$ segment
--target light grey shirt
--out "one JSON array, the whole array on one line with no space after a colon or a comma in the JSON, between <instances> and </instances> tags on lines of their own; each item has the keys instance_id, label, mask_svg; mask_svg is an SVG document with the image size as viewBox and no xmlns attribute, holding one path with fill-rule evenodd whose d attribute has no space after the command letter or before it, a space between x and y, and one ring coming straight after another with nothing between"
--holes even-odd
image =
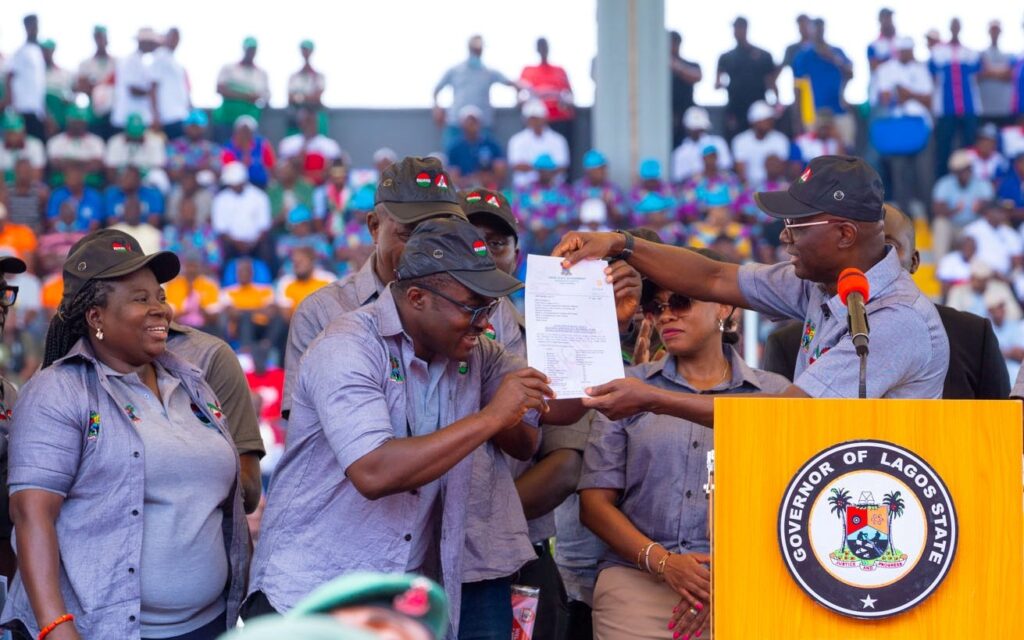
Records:
<instances>
[{"instance_id":1,"label":"light grey shirt","mask_svg":"<svg viewBox=\"0 0 1024 640\"><path fill-rule=\"evenodd\" d=\"M896 252L888 247L885 257L866 272L870 293L866 308L870 330L870 348L867 366L867 397L872 398L941 398L949 359L949 345L947 335L933 303L925 297L901 266ZM751 308L775 318L790 318L804 320L803 336L796 364L794 384L813 397L857 398L858 392L859 362L848 329L847 312L838 295L830 297L823 285L798 278L791 263L781 263L774 265L747 264L739 268L739 285Z\"/></svg>"},{"instance_id":2,"label":"light grey shirt","mask_svg":"<svg viewBox=\"0 0 1024 640\"><path fill-rule=\"evenodd\" d=\"M22 390L14 414L11 431L9 483L40 488L64 496L56 528L61 560L59 582L67 611L76 616L75 624L83 638L140 639L143 590L141 571L148 451L142 436L86 342L82 338L63 359L34 375ZM237 457L234 457L233 484L230 497L219 506L223 511L222 540L230 567L230 584L223 585L229 627L237 620L248 564L248 530L242 505ZM231 441L214 394L197 369L168 352L157 358L157 363L178 379L197 413L209 421L226 443ZM21 620L33 637L40 632L20 575L16 575L0 623ZM174 572L163 577L180 588L188 588L196 577Z\"/></svg>"},{"instance_id":3,"label":"light grey shirt","mask_svg":"<svg viewBox=\"0 0 1024 640\"><path fill-rule=\"evenodd\" d=\"M526 523L506 458L493 443L488 442L474 452L469 514L466 526L466 555L463 565L465 583L508 576L535 556L529 543ZM345 313L356 310L376 300L386 288L375 272L375 255L372 255L359 270L313 293L300 304L291 321L285 358L285 381L282 405L282 411L290 411L301 360L309 345L332 321ZM521 333L518 313L510 301L504 298L491 320L493 331L508 351L525 359L525 340Z\"/></svg>"},{"instance_id":4,"label":"light grey shirt","mask_svg":"<svg viewBox=\"0 0 1024 640\"><path fill-rule=\"evenodd\" d=\"M229 564L222 533L223 515L220 505L229 498L235 481L236 455L233 444L219 433L204 413L200 413L178 380L158 365L157 378L160 397L155 396L135 373L122 374L100 363L99 368L106 377L119 404L128 411L147 453L144 459L144 494L142 550L139 572L141 583L141 635L146 638L168 638L182 635L208 624L225 610L224 592L229 576Z\"/></svg>"},{"instance_id":5,"label":"light grey shirt","mask_svg":"<svg viewBox=\"0 0 1024 640\"><path fill-rule=\"evenodd\" d=\"M673 553L707 552L709 548L706 497L702 487L707 481L707 454L713 447L713 429L673 416L641 413L622 420L612 421L599 414L594 420L585 453L579 489L614 489L621 492L619 508L637 529ZM732 366L732 377L714 388L704 392L694 389L677 369L675 356L627 368L626 375L661 389L679 392L712 395L755 393L779 393L789 386L789 381L780 375L749 368L731 347L725 347ZM625 559L608 548L599 564L600 569L613 565L632 566L636 559Z\"/></svg>"},{"instance_id":6,"label":"light grey shirt","mask_svg":"<svg viewBox=\"0 0 1024 640\"><path fill-rule=\"evenodd\" d=\"M981 106L981 114L990 117L1011 116L1013 97L1013 81L988 78L978 80L979 95ZM981 52L982 69L1002 70L1011 68L1014 63L1013 57L993 46L990 47Z\"/></svg>"},{"instance_id":7,"label":"light grey shirt","mask_svg":"<svg viewBox=\"0 0 1024 640\"><path fill-rule=\"evenodd\" d=\"M459 122L458 115L462 108L469 105L475 106L482 111L481 123L485 128L493 125L493 110L490 100L490 85L497 83L511 85L512 81L499 71L488 68L478 61L470 59L447 70L436 86L434 91L439 91L447 86L451 86L453 94L453 101L446 114L446 124L457 126Z\"/></svg>"},{"instance_id":8,"label":"light grey shirt","mask_svg":"<svg viewBox=\"0 0 1024 640\"><path fill-rule=\"evenodd\" d=\"M1017 398L1024 399L1024 367L1022 367L1018 374L1016 379L1012 387L1010 395L1011 398Z\"/></svg>"},{"instance_id":9,"label":"light grey shirt","mask_svg":"<svg viewBox=\"0 0 1024 640\"><path fill-rule=\"evenodd\" d=\"M413 549L412 538L430 534L415 528L421 497L419 489L368 501L346 476L347 467L393 438L409 437L421 419L418 400L425 391L426 379L413 373L414 348L401 323L390 288L372 304L334 320L310 346L301 364L295 389L286 448L270 488L261 537L254 556L249 590L263 592L277 611L288 611L309 591L343 573L364 570L391 573L405 571ZM449 361L438 385L441 402L439 424L448 425L474 413L491 400L504 376L526 364L491 340L480 340L466 363ZM468 456L444 474L439 543L440 579L450 599L453 634L459 618L459 607L473 456ZM496 510L518 503L509 474L508 484L490 495ZM504 531L492 532L493 549L503 548ZM536 425L535 413L527 416ZM520 534L525 538L525 520Z\"/></svg>"}]
</instances>

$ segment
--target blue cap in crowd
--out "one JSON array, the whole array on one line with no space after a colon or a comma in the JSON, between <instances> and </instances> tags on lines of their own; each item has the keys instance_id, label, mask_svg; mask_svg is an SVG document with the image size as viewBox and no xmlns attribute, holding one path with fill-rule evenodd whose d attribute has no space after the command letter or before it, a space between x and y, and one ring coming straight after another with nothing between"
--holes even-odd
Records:
<instances>
[{"instance_id":1,"label":"blue cap in crowd","mask_svg":"<svg viewBox=\"0 0 1024 640\"><path fill-rule=\"evenodd\" d=\"M552 171L557 170L558 167L550 154L545 153L538 156L533 163L533 168L536 170L547 170Z\"/></svg>"},{"instance_id":2,"label":"blue cap in crowd","mask_svg":"<svg viewBox=\"0 0 1024 640\"><path fill-rule=\"evenodd\" d=\"M704 146L702 150L702 157L706 157L706 156L719 153L716 146L712 144L707 144L709 145Z\"/></svg>"},{"instance_id":3,"label":"blue cap in crowd","mask_svg":"<svg viewBox=\"0 0 1024 640\"><path fill-rule=\"evenodd\" d=\"M661 164L657 159L651 158L647 158L642 161L639 168L639 175L642 180L656 180L661 178Z\"/></svg>"},{"instance_id":4,"label":"blue cap in crowd","mask_svg":"<svg viewBox=\"0 0 1024 640\"><path fill-rule=\"evenodd\" d=\"M186 126L193 125L202 127L206 127L208 124L208 116L202 109L193 109L184 120L183 124Z\"/></svg>"},{"instance_id":5,"label":"blue cap in crowd","mask_svg":"<svg viewBox=\"0 0 1024 640\"><path fill-rule=\"evenodd\" d=\"M296 225L307 222L311 222L313 218L311 211L304 205L299 204L292 208L287 215L287 221L289 225Z\"/></svg>"},{"instance_id":6,"label":"blue cap in crowd","mask_svg":"<svg viewBox=\"0 0 1024 640\"><path fill-rule=\"evenodd\" d=\"M664 211L673 207L675 204L674 200L655 192L650 192L638 203L635 212L644 214Z\"/></svg>"},{"instance_id":7,"label":"blue cap in crowd","mask_svg":"<svg viewBox=\"0 0 1024 640\"><path fill-rule=\"evenodd\" d=\"M607 162L606 156L596 149L592 149L587 151L583 158L583 168L588 170L606 166Z\"/></svg>"}]
</instances>

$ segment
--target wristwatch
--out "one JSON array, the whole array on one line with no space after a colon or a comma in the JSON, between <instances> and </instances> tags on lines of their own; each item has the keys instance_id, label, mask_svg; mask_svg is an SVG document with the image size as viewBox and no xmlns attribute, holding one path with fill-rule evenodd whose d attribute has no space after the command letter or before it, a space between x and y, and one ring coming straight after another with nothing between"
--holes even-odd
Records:
<instances>
[{"instance_id":1,"label":"wristwatch","mask_svg":"<svg viewBox=\"0 0 1024 640\"><path fill-rule=\"evenodd\" d=\"M628 260L628 258L632 256L635 243L635 237L629 231L623 230L616 230L616 233L620 233L624 236L625 244L623 250L612 258L615 260Z\"/></svg>"}]
</instances>

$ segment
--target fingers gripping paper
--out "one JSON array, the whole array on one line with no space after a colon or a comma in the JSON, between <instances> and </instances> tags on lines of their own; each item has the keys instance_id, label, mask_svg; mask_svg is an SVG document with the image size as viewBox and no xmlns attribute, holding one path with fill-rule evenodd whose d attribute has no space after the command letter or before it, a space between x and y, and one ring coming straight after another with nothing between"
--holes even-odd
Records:
<instances>
[{"instance_id":1,"label":"fingers gripping paper","mask_svg":"<svg viewBox=\"0 0 1024 640\"><path fill-rule=\"evenodd\" d=\"M560 258L528 254L527 261L525 304L528 364L547 375L551 381L550 385L559 399L585 397L584 388L599 385L624 376L613 287L605 278L606 261L586 260L566 270L562 267Z\"/></svg>"}]
</instances>

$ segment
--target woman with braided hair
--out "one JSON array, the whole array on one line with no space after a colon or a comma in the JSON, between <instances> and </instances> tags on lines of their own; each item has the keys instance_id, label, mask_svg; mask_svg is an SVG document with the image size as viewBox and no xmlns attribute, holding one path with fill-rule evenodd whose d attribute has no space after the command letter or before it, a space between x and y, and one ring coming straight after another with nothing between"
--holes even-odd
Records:
<instances>
[{"instance_id":1,"label":"woman with braided hair","mask_svg":"<svg viewBox=\"0 0 1024 640\"><path fill-rule=\"evenodd\" d=\"M86 638L213 640L236 621L248 565L248 538L240 488L239 461L214 394L197 369L166 351L171 314L161 284L178 275L179 259L168 251L145 255L134 237L105 229L86 236L72 250L63 267L64 296L47 334L44 367L24 386L11 423L9 480L19 566L0 622L13 630L15 638L81 639Z\"/></svg>"}]
</instances>

